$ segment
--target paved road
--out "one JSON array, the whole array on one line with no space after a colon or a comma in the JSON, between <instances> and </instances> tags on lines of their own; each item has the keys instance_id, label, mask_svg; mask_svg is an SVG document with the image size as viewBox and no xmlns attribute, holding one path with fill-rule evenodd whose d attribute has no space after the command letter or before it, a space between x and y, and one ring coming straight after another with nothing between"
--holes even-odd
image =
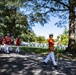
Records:
<instances>
[{"instance_id":1,"label":"paved road","mask_svg":"<svg viewBox=\"0 0 76 75\"><path fill-rule=\"evenodd\" d=\"M49 61L47 65L45 65L43 64L43 60L44 60L46 56L38 54L25 52L21 52L20 54L14 53L7 54L3 53L0 53L0 75L76 75L76 60L70 61L72 60L67 59L59 58L59 66L57 70L55 69L54 68L52 64L51 60Z\"/></svg>"}]
</instances>

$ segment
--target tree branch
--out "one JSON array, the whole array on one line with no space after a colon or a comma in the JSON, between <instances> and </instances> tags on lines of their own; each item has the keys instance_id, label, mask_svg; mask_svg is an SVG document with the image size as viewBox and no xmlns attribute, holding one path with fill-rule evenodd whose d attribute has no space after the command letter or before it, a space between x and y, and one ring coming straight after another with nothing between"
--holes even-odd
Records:
<instances>
[{"instance_id":1,"label":"tree branch","mask_svg":"<svg viewBox=\"0 0 76 75\"><path fill-rule=\"evenodd\" d=\"M49 11L67 11L69 7L69 6L65 4L62 2L59 1L61 0L55 0L55 1L60 3L61 4L62 4L68 8L64 9L56 9L53 7L50 8L48 5L47 7L45 3L41 6L49 9L51 10Z\"/></svg>"},{"instance_id":2,"label":"tree branch","mask_svg":"<svg viewBox=\"0 0 76 75\"><path fill-rule=\"evenodd\" d=\"M55 11L68 11L68 9L60 9L50 8L50 10Z\"/></svg>"},{"instance_id":3,"label":"tree branch","mask_svg":"<svg viewBox=\"0 0 76 75\"><path fill-rule=\"evenodd\" d=\"M57 2L67 7L68 9L69 7L69 6L59 0L54 0Z\"/></svg>"}]
</instances>

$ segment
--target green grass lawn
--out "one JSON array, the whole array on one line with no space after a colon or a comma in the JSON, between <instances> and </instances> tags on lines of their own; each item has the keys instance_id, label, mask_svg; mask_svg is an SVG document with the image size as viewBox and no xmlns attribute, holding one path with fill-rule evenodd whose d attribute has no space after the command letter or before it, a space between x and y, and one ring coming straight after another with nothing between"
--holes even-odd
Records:
<instances>
[{"instance_id":1,"label":"green grass lawn","mask_svg":"<svg viewBox=\"0 0 76 75\"><path fill-rule=\"evenodd\" d=\"M28 52L32 52L30 53L34 52L33 53L41 54L45 55L48 54L48 49L44 48L42 48L30 47L20 46L20 50L27 51ZM59 54L59 58L60 57L66 56L63 54L63 50L55 50L55 55ZM16 49L16 46L13 46L14 50ZM67 57L69 57L68 55ZM74 57L73 56L73 58L74 58Z\"/></svg>"},{"instance_id":2,"label":"green grass lawn","mask_svg":"<svg viewBox=\"0 0 76 75\"><path fill-rule=\"evenodd\" d=\"M48 54L48 49L46 48L42 48L30 47L20 46L20 50L27 51L28 52L32 52L42 54ZM55 54L63 52L60 50L55 50ZM17 46L13 46L14 50L16 47Z\"/></svg>"},{"instance_id":3,"label":"green grass lawn","mask_svg":"<svg viewBox=\"0 0 76 75\"><path fill-rule=\"evenodd\" d=\"M20 49L25 51L37 53L42 54L47 54L48 53L48 49L42 48L31 47L27 47L21 46Z\"/></svg>"}]
</instances>

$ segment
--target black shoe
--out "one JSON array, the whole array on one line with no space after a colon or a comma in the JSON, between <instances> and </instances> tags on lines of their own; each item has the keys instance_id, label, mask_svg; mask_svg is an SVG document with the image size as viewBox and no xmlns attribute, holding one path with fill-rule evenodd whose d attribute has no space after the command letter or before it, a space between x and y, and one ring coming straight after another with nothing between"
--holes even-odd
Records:
<instances>
[{"instance_id":1,"label":"black shoe","mask_svg":"<svg viewBox=\"0 0 76 75\"><path fill-rule=\"evenodd\" d=\"M57 69L58 67L59 66L55 65L54 68Z\"/></svg>"},{"instance_id":2,"label":"black shoe","mask_svg":"<svg viewBox=\"0 0 76 75\"><path fill-rule=\"evenodd\" d=\"M8 52L12 53L12 51L10 51Z\"/></svg>"},{"instance_id":3,"label":"black shoe","mask_svg":"<svg viewBox=\"0 0 76 75\"><path fill-rule=\"evenodd\" d=\"M44 62L43 62L46 66L48 64Z\"/></svg>"}]
</instances>

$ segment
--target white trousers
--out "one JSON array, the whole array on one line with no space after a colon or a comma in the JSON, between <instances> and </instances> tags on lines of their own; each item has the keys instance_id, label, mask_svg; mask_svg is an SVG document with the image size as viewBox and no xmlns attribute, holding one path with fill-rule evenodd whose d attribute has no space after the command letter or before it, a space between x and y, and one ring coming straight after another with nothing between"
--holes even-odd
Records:
<instances>
[{"instance_id":1,"label":"white trousers","mask_svg":"<svg viewBox=\"0 0 76 75\"><path fill-rule=\"evenodd\" d=\"M11 44L9 50L12 51L12 46Z\"/></svg>"},{"instance_id":2,"label":"white trousers","mask_svg":"<svg viewBox=\"0 0 76 75\"><path fill-rule=\"evenodd\" d=\"M16 48L16 51L14 52L20 52L19 47L18 45Z\"/></svg>"},{"instance_id":3,"label":"white trousers","mask_svg":"<svg viewBox=\"0 0 76 75\"><path fill-rule=\"evenodd\" d=\"M45 60L44 61L46 64L51 57L54 67L56 65L57 65L55 61L55 59L54 52L50 52L47 56Z\"/></svg>"},{"instance_id":4,"label":"white trousers","mask_svg":"<svg viewBox=\"0 0 76 75\"><path fill-rule=\"evenodd\" d=\"M4 44L4 52L9 53L8 48L8 44Z\"/></svg>"},{"instance_id":5,"label":"white trousers","mask_svg":"<svg viewBox=\"0 0 76 75\"><path fill-rule=\"evenodd\" d=\"M1 43L0 45L0 51L1 49Z\"/></svg>"}]
</instances>

